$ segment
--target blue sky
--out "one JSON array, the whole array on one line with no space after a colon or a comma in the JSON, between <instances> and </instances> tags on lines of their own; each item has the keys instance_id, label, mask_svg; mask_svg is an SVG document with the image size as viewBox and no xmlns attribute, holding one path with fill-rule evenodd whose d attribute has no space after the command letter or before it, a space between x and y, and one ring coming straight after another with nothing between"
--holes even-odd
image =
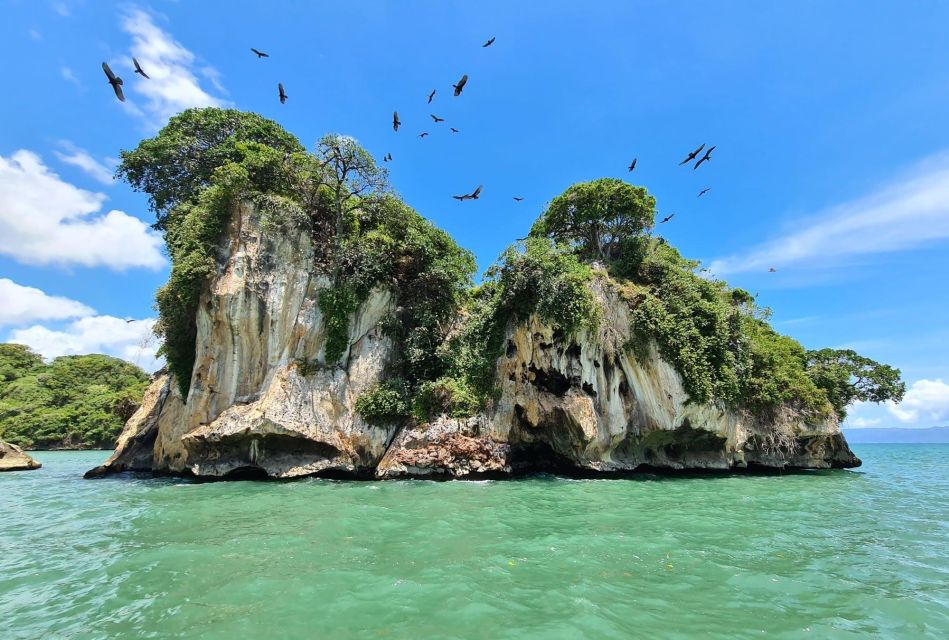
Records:
<instances>
[{"instance_id":1,"label":"blue sky","mask_svg":"<svg viewBox=\"0 0 949 640\"><path fill-rule=\"evenodd\" d=\"M152 367L155 342L149 336L154 292L168 274L159 239L150 230L145 198L108 178L119 151L154 133L171 113L193 105L227 105L272 116L309 146L327 131L352 135L378 157L392 152L391 182L407 201L475 253L483 269L515 238L524 235L547 201L574 182L613 175L647 186L658 199L660 212L677 216L660 231L688 256L702 260L730 283L747 288L773 309L775 326L811 347L848 347L901 368L911 390L902 406L855 408L851 426L925 426L949 419L949 250L949 38L949 4L938 2L546 2L541 6L503 2L151 2L1 0L0 35L9 48L1 74L8 91L0 109L0 339L27 342L47 355L103 350ZM702 142L717 145L712 161L696 171L677 163ZM99 65L105 59L125 79L127 103L115 101ZM459 203L449 197L485 184L480 201ZM462 97L451 97L451 86L465 72L471 77ZM132 54L154 78L148 81L131 74ZM277 102L277 81L287 86L288 104ZM396 135L389 124L395 108L404 124ZM258 61L249 50L252 45L272 55ZM640 159L633 175L625 171L633 156ZM429 112L448 120L434 125Z\"/></svg>"}]
</instances>

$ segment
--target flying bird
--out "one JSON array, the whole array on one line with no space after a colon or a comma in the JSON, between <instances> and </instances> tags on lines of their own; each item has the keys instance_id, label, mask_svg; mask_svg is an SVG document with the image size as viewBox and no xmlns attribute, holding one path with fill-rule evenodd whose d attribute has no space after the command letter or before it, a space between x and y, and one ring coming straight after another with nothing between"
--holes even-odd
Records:
<instances>
[{"instance_id":1,"label":"flying bird","mask_svg":"<svg viewBox=\"0 0 949 640\"><path fill-rule=\"evenodd\" d=\"M479 199L481 190L483 185L479 185L472 193L460 195L452 196L455 199L462 201L470 199Z\"/></svg>"},{"instance_id":2,"label":"flying bird","mask_svg":"<svg viewBox=\"0 0 949 640\"><path fill-rule=\"evenodd\" d=\"M421 132L418 136L419 138L423 138L429 135L429 133L427 132Z\"/></svg>"},{"instance_id":3,"label":"flying bird","mask_svg":"<svg viewBox=\"0 0 949 640\"><path fill-rule=\"evenodd\" d=\"M428 103L429 105L432 101L436 93L436 91L434 88L433 90L428 96Z\"/></svg>"},{"instance_id":4,"label":"flying bird","mask_svg":"<svg viewBox=\"0 0 949 640\"><path fill-rule=\"evenodd\" d=\"M430 116L433 120L436 123L445 121L444 118L440 118L434 115L435 114L430 114Z\"/></svg>"},{"instance_id":5,"label":"flying bird","mask_svg":"<svg viewBox=\"0 0 949 640\"><path fill-rule=\"evenodd\" d=\"M519 202L523 201L524 198L522 197L516 197L516 196L512 198L514 201Z\"/></svg>"},{"instance_id":6,"label":"flying bird","mask_svg":"<svg viewBox=\"0 0 949 640\"><path fill-rule=\"evenodd\" d=\"M135 57L132 58L135 70L133 71L136 73L147 79L151 79L144 71Z\"/></svg>"},{"instance_id":7,"label":"flying bird","mask_svg":"<svg viewBox=\"0 0 949 640\"><path fill-rule=\"evenodd\" d=\"M125 100L124 94L122 90L123 81L121 77L116 76L112 71L106 62L102 62L102 68L106 75L109 83L112 87L116 96L120 101L124 102Z\"/></svg>"},{"instance_id":8,"label":"flying bird","mask_svg":"<svg viewBox=\"0 0 949 640\"><path fill-rule=\"evenodd\" d=\"M286 101L288 96L286 94L282 83L278 83L279 99L281 104L284 104Z\"/></svg>"},{"instance_id":9,"label":"flying bird","mask_svg":"<svg viewBox=\"0 0 949 640\"><path fill-rule=\"evenodd\" d=\"M467 82L468 78L467 73L460 78L457 84L453 85L454 89L454 96L460 96Z\"/></svg>"},{"instance_id":10,"label":"flying bird","mask_svg":"<svg viewBox=\"0 0 949 640\"><path fill-rule=\"evenodd\" d=\"M770 272L768 273L773 273L777 272L777 269L773 267L770 267L768 271Z\"/></svg>"},{"instance_id":11,"label":"flying bird","mask_svg":"<svg viewBox=\"0 0 949 640\"><path fill-rule=\"evenodd\" d=\"M675 215L674 213L667 216L660 221L660 224L665 223L666 223L672 219Z\"/></svg>"},{"instance_id":12,"label":"flying bird","mask_svg":"<svg viewBox=\"0 0 949 640\"><path fill-rule=\"evenodd\" d=\"M256 54L259 59L269 57L269 54L266 53L256 49L252 47L251 50L254 54Z\"/></svg>"},{"instance_id":13,"label":"flying bird","mask_svg":"<svg viewBox=\"0 0 949 640\"><path fill-rule=\"evenodd\" d=\"M484 48L491 46L495 41L497 37L492 37L486 42L481 46Z\"/></svg>"},{"instance_id":14,"label":"flying bird","mask_svg":"<svg viewBox=\"0 0 949 640\"><path fill-rule=\"evenodd\" d=\"M131 323L137 321L134 319L125 319L126 324L127 323Z\"/></svg>"},{"instance_id":15,"label":"flying bird","mask_svg":"<svg viewBox=\"0 0 949 640\"><path fill-rule=\"evenodd\" d=\"M710 191L710 188L704 188L699 192L697 197L701 197L705 194Z\"/></svg>"},{"instance_id":16,"label":"flying bird","mask_svg":"<svg viewBox=\"0 0 949 640\"><path fill-rule=\"evenodd\" d=\"M688 163L695 159L698 155L705 147L705 143L704 143L692 152L690 152L686 158L681 162L680 161L680 166Z\"/></svg>"},{"instance_id":17,"label":"flying bird","mask_svg":"<svg viewBox=\"0 0 949 640\"><path fill-rule=\"evenodd\" d=\"M392 156L390 152L383 157L383 162L389 162L391 159L392 161Z\"/></svg>"},{"instance_id":18,"label":"flying bird","mask_svg":"<svg viewBox=\"0 0 949 640\"><path fill-rule=\"evenodd\" d=\"M703 163L710 160L712 151L717 147L713 146L706 151L704 155L695 165L692 169L696 169Z\"/></svg>"},{"instance_id":19,"label":"flying bird","mask_svg":"<svg viewBox=\"0 0 949 640\"><path fill-rule=\"evenodd\" d=\"M392 122L394 131L398 131L399 127L401 124L397 111L393 111L393 118Z\"/></svg>"},{"instance_id":20,"label":"flying bird","mask_svg":"<svg viewBox=\"0 0 949 640\"><path fill-rule=\"evenodd\" d=\"M638 160L638 158L634 158L634 159L629 166L628 169L629 172L632 172L635 168L637 164Z\"/></svg>"},{"instance_id":21,"label":"flying bird","mask_svg":"<svg viewBox=\"0 0 949 640\"><path fill-rule=\"evenodd\" d=\"M459 130L453 127L450 127L451 132L454 133L458 133L459 131Z\"/></svg>"}]
</instances>

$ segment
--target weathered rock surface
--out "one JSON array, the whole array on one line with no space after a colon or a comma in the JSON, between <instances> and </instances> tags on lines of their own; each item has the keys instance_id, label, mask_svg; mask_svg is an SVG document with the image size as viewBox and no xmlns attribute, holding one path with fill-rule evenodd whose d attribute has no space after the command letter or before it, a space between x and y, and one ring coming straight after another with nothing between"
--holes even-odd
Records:
<instances>
[{"instance_id":1,"label":"weathered rock surface","mask_svg":"<svg viewBox=\"0 0 949 640\"><path fill-rule=\"evenodd\" d=\"M6 442L0 441L0 472L11 471L32 470L41 468L41 464L25 453L17 446Z\"/></svg>"},{"instance_id":2,"label":"weathered rock surface","mask_svg":"<svg viewBox=\"0 0 949 640\"><path fill-rule=\"evenodd\" d=\"M282 478L319 474L353 477L460 477L501 476L536 470L607 473L649 469L831 468L859 466L834 420L808 424L790 409L768 416L755 416L708 404L690 403L678 373L653 350L641 361L624 348L631 336L629 308L605 278L594 285L603 318L597 331L565 336L535 318L507 329L506 350L497 363L498 399L482 414L463 421L444 418L420 425L368 425L354 410L355 399L378 384L394 347L379 326L394 304L388 291L376 290L350 321L348 350L338 364L325 364L325 329L317 298L330 282L315 266L313 247L308 234L264 234L252 206L242 204L236 211L218 262L223 265L199 304L196 358L188 398L181 397L174 379L166 374L155 379L140 410L129 421L112 458L91 475L134 470L226 477L246 474Z\"/></svg>"}]
</instances>

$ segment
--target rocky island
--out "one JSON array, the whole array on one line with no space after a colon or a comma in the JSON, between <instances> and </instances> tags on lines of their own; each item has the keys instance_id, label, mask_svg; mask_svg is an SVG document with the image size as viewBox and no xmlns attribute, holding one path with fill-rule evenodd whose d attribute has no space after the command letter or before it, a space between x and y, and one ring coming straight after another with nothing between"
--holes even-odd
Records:
<instances>
[{"instance_id":1,"label":"rocky island","mask_svg":"<svg viewBox=\"0 0 949 640\"><path fill-rule=\"evenodd\" d=\"M0 441L0 472L11 471L32 470L41 468L41 464L25 453L17 446L6 442Z\"/></svg>"},{"instance_id":2,"label":"rocky island","mask_svg":"<svg viewBox=\"0 0 949 640\"><path fill-rule=\"evenodd\" d=\"M312 153L274 122L233 110L199 109L177 115L157 136L124 153L119 175L149 196L172 261L172 275L157 297L167 370L155 377L109 460L88 477L133 470L222 478L251 477L453 478L498 477L537 471L607 474L645 470L821 469L859 466L838 426L849 403L901 397L899 371L845 350L809 350L768 326L768 312L748 293L708 276L653 232L656 200L643 188L610 178L573 185L549 203L527 237L508 248L475 287L475 260L447 235L412 210L389 189L384 170L351 138L327 135Z\"/></svg>"}]
</instances>

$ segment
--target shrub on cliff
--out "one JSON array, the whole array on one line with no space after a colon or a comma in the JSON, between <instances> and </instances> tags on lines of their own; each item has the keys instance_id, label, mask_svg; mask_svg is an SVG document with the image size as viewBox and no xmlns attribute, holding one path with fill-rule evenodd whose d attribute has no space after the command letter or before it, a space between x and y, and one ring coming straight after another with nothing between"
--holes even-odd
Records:
<instances>
[{"instance_id":1,"label":"shrub on cliff","mask_svg":"<svg viewBox=\"0 0 949 640\"><path fill-rule=\"evenodd\" d=\"M26 448L111 448L126 421L139 405L149 378L141 369L125 361L102 355L62 356L47 364L36 354L23 345L1 344L0 349L0 371L3 377L0 381L0 438Z\"/></svg>"}]
</instances>

